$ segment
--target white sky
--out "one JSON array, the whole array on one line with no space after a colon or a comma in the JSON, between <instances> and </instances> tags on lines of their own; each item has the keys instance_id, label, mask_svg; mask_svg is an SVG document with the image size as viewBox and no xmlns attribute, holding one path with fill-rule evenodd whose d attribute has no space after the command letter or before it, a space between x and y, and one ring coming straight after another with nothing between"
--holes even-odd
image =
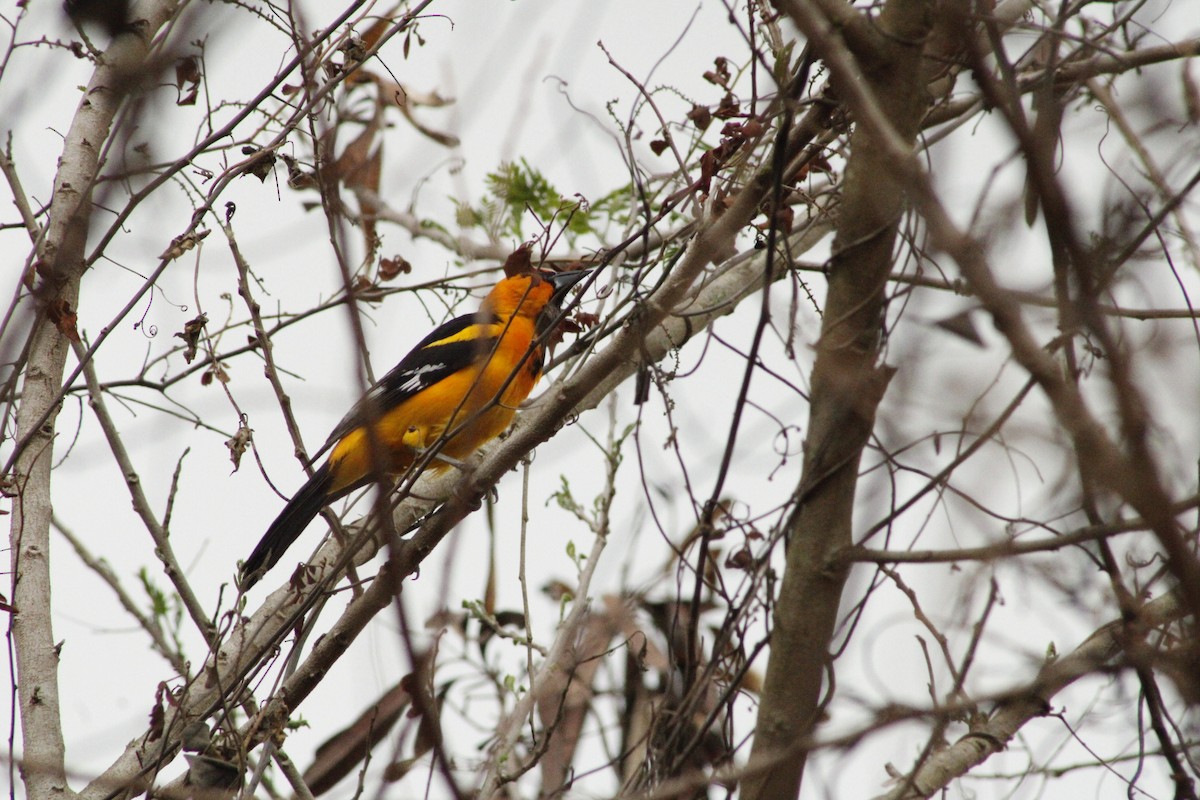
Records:
<instances>
[{"instance_id":1,"label":"white sky","mask_svg":"<svg viewBox=\"0 0 1200 800\"><path fill-rule=\"evenodd\" d=\"M426 43L404 59L397 39L382 60L406 87L455 98L448 108L416 110L424 125L459 136L462 148L453 152L417 135L397 116L387 139L383 194L399 209L416 199L420 214L446 220L452 198L478 199L485 174L503 160L527 158L564 194L597 198L628 179L606 104L624 119L635 93L597 45L602 41L621 66L651 86L677 88L654 95L669 119L679 119L691 102L716 103L721 91L699 79L716 54L740 61L745 49L718 2L438 2L420 29ZM126 741L144 730L155 685L169 674L101 585L55 537L56 637L64 641L61 679L70 764L83 777L110 764ZM161 513L175 462L190 447L172 529L174 547L209 608L281 505L249 456L232 475L222 436L140 408L135 419L113 402L150 498ZM888 357L903 368L881 414L880 436L895 445L921 435L933 417L954 426L999 374L998 386L981 405L994 414L1024 377L1003 363L1004 347L980 319L990 346L984 352L922 325L899 328ZM243 176L221 199L236 202L239 243L260 278L263 308L299 309L333 293L340 282L319 213L303 213L300 203L313 198ZM90 412L72 397L60 419L59 457L80 423L79 440L55 480L59 516L133 586L134 573L157 563ZM57 52L20 50L0 88L0 133L11 128L13 152L29 194L45 202L57 151L89 67ZM533 467L530 564L535 633L548 638L559 610L536 590L549 579L573 580L566 540L586 552L591 545L564 513L543 504L563 473L585 503L600 483L584 431L603 437L608 414L599 408L539 451ZM829 728L843 731L864 718L855 706L889 700L917 703L927 700L924 665L907 601L889 587L856 636L856 650L839 662L842 699ZM190 253L166 273L145 313L155 338L123 321L97 361L104 378L128 377L146 355L171 348L173 334L202 307L214 322L224 319L235 276L218 230L205 242L198 262ZM317 326L297 326L275 339L280 365L309 379L285 379L307 443L314 448L359 394L345 316L336 310ZM679 354L680 373L700 369L672 384L688 476L701 498L711 490L715 463L736 395L741 363L716 342L696 342ZM1005 579L998 638L977 678L988 689L1001 689L1028 675L1049 641L1067 651L1100 621L1067 605L1060 591L1010 591L1036 581L1017 575ZM313 726L292 735L287 748L302 769L316 745L410 668L394 634L394 616L385 613L299 711ZM190 216L186 198L177 190L135 216L110 252L121 264L101 263L85 280L79 327L95 337ZM280 35L266 36L242 14L217 6L208 17L207 65L213 86L249 98L287 54ZM1028 450L997 475L995 458L961 471L956 485L1010 509L1039 508L1056 492L1057 464L1035 441L1047 432L1036 400L1016 423ZM468 520L404 593L411 621L482 594L487 532L482 514ZM594 595L628 584L653 590L663 558L629 446L616 528ZM828 753L814 759L805 797L856 796L881 791L886 760L905 770L924 739L901 731L854 753ZM766 446L779 424L764 412L748 415L728 490L759 515L787 496L798 475L798 430L792 429L791 457L769 483L762 480L781 460ZM257 358L231 362L232 390L245 410L272 480L290 492L302 478ZM661 399L644 408L641 454L665 532L675 537L692 525L680 468L663 444L667 434ZM1178 429L1162 439L1181 465L1200 450L1193 415L1200 382L1196 365L1169 365L1167 354L1148 371ZM435 321L413 302L396 296L372 312L367 332L376 375L384 373ZM986 122L968 149L946 146L935 151L939 183L965 217L990 176L977 155L979 141L1007 147ZM979 596L961 597L963 578L943 564L905 572L943 623L966 630L978 610ZM497 522L501 608L519 608L516 549L521 480L514 474L501 484ZM176 109L170 87L146 127L157 160L172 158L190 143L202 109ZM934 510L926 546L978 543L999 534L997 523L957 505L951 518ZM459 271L447 253L385 226L383 253L399 252L416 265L413 282ZM798 364L785 364L777 339L765 351L790 381L804 387L819 320L801 299L797 325ZM237 417L220 391L192 378L177 395L209 423L231 434ZM1069 158L1070 185L1086 209L1111 185L1088 150ZM760 373L753 398L791 426L805 425L807 407ZM1041 288L1020 265L1043 257L1027 238L998 244L1011 283ZM1076 557L1042 564L1065 582L1078 577L1085 605L1101 603L1094 576ZM743 347L749 340L758 307L754 301L716 327L719 335ZM263 584L272 590L319 541L315 525ZM967 306L963 298L915 299L912 315L932 321ZM996 210L1020 192L1023 173L1009 167L989 190ZM47 19L49 5L32 13L24 38L68 36L66 28ZM1168 280L1147 277L1148 304L1181 305ZM0 232L8 275L24 258L24 243ZM1029 727L1031 740L1065 741L1062 727L1050 721ZM1171 35L1194 35L1198 23L1177 3ZM312 2L309 28L323 27L340 3ZM645 148L656 131L648 126L636 147L643 164L670 169ZM1114 795L1124 787L1091 774L1080 783ZM419 780L387 791L398 798L420 794ZM626 388L615 397L623 421L633 413ZM1160 338L1186 337L1186 326L1157 326ZM1093 683L1070 706L1079 712L1095 693ZM788 292L779 289L774 309L785 318ZM990 766L1019 769L1021 753ZM1196 145L1195 131L1180 135L1181 151ZM867 580L864 570L850 581L849 597ZM601 795L612 788L605 778L590 787ZM203 653L191 636L189 651L198 662ZM862 494L885 489L872 478ZM1155 76L1176 76L1177 64Z\"/></svg>"}]
</instances>

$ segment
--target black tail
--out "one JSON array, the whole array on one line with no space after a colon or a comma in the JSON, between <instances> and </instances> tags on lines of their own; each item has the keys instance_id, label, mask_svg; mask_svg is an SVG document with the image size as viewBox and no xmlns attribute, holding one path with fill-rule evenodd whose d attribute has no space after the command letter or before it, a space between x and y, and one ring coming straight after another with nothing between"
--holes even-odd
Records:
<instances>
[{"instance_id":1,"label":"black tail","mask_svg":"<svg viewBox=\"0 0 1200 800\"><path fill-rule=\"evenodd\" d=\"M334 498L328 495L333 481L330 466L326 463L299 489L268 529L249 557L242 565L239 576L239 585L244 591L254 585L262 575L276 564L285 552L321 510L323 506Z\"/></svg>"}]
</instances>

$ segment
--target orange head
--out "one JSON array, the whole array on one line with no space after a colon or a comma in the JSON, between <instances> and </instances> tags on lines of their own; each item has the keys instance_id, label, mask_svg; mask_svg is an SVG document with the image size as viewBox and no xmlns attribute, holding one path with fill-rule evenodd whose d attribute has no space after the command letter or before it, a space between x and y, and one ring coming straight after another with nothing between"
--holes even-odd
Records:
<instances>
[{"instance_id":1,"label":"orange head","mask_svg":"<svg viewBox=\"0 0 1200 800\"><path fill-rule=\"evenodd\" d=\"M483 302L482 311L494 314L501 320L507 320L513 317L536 318L550 300L554 292L554 288L550 283L534 273L526 273L502 279L491 291Z\"/></svg>"},{"instance_id":2,"label":"orange head","mask_svg":"<svg viewBox=\"0 0 1200 800\"><path fill-rule=\"evenodd\" d=\"M535 320L548 305L556 308L560 305L568 290L588 274L591 270L578 270L544 276L531 272L519 274L502 279L492 290L484 301L481 311L493 313L503 321L516 316Z\"/></svg>"}]
</instances>

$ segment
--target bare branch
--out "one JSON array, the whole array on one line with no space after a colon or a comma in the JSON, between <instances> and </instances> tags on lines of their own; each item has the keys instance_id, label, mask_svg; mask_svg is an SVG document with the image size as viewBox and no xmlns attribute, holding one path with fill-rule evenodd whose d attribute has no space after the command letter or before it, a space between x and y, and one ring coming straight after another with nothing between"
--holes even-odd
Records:
<instances>
[{"instance_id":1,"label":"bare branch","mask_svg":"<svg viewBox=\"0 0 1200 800\"><path fill-rule=\"evenodd\" d=\"M950 746L932 755L915 775L905 778L895 790L881 797L890 800L931 797L946 787L949 783L992 755L1003 750L1025 724L1046 714L1054 696L1079 679L1090 674L1119 655L1125 647L1127 626L1137 624L1152 630L1183 617L1187 612L1176 594L1169 593L1143 605L1136 620L1111 622L1098 630L1069 654L1046 663L1030 686L1013 694L996 708L983 723Z\"/></svg>"}]
</instances>

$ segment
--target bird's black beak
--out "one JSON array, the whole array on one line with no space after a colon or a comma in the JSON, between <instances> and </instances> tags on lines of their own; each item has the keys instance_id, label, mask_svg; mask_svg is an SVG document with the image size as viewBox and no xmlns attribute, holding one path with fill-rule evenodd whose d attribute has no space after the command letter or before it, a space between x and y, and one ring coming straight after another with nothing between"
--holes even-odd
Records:
<instances>
[{"instance_id":1,"label":"bird's black beak","mask_svg":"<svg viewBox=\"0 0 1200 800\"><path fill-rule=\"evenodd\" d=\"M545 279L555 288L549 304L561 308L570 289L592 273L593 269L581 269L557 273Z\"/></svg>"}]
</instances>

